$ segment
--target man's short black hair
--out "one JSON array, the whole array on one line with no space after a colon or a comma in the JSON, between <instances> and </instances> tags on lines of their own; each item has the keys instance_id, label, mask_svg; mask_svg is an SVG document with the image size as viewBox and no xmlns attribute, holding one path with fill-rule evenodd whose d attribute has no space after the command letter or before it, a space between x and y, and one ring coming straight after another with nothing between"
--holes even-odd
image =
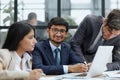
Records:
<instances>
[{"instance_id":1,"label":"man's short black hair","mask_svg":"<svg viewBox=\"0 0 120 80\"><path fill-rule=\"evenodd\" d=\"M50 29L52 25L62 25L66 27L66 33L68 30L68 26L69 26L67 22L67 20L66 22L63 18L59 17L55 17L53 18L52 18L48 24L48 28Z\"/></svg>"}]
</instances>

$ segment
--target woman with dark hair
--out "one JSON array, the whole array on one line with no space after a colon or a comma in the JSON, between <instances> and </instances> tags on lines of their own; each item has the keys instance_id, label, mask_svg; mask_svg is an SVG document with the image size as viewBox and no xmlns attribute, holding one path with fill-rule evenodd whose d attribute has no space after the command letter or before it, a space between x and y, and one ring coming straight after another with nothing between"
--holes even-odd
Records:
<instances>
[{"instance_id":1,"label":"woman with dark hair","mask_svg":"<svg viewBox=\"0 0 120 80\"><path fill-rule=\"evenodd\" d=\"M2 47L2 49L0 49L0 71L1 69L0 74L0 79L12 79L16 80L14 79L30 80L38 80L42 74L42 70L40 69L31 70L31 57L30 52L33 50L36 43L37 42L34 36L35 32L33 26L30 26L32 25L25 23L17 22L13 24L12 24L9 29L8 32L6 39ZM31 72L28 72L29 71Z\"/></svg>"}]
</instances>

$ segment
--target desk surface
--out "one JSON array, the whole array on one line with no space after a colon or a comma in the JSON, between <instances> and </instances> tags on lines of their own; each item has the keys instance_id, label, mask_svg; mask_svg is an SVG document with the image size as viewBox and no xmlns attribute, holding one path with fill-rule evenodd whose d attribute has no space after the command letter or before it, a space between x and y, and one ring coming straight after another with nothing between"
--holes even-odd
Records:
<instances>
[{"instance_id":1,"label":"desk surface","mask_svg":"<svg viewBox=\"0 0 120 80\"><path fill-rule=\"evenodd\" d=\"M100 76L92 78L88 78L77 76L78 75L82 73L72 73L61 75L47 75L40 78L39 80L120 80L120 71L108 71L110 72L105 72Z\"/></svg>"}]
</instances>

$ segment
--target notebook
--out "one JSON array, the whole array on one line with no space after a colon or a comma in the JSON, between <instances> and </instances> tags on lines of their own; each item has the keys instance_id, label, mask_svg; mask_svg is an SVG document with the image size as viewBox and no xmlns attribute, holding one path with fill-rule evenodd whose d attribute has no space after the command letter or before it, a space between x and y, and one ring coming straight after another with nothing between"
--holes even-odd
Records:
<instances>
[{"instance_id":1,"label":"notebook","mask_svg":"<svg viewBox=\"0 0 120 80\"><path fill-rule=\"evenodd\" d=\"M106 65L108 62L112 62L112 54L113 46L99 46L94 58L91 66L88 72L86 77L92 77L100 75L106 70Z\"/></svg>"}]
</instances>

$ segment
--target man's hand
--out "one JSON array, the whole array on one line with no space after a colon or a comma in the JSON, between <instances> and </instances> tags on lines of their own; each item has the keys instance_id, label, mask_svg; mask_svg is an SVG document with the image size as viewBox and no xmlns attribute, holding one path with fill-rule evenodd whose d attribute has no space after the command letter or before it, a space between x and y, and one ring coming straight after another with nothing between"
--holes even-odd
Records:
<instances>
[{"instance_id":1,"label":"man's hand","mask_svg":"<svg viewBox=\"0 0 120 80\"><path fill-rule=\"evenodd\" d=\"M79 64L69 65L68 68L68 72L70 73L74 73L87 72L88 70L88 66L87 65L82 63L77 63Z\"/></svg>"}]
</instances>

